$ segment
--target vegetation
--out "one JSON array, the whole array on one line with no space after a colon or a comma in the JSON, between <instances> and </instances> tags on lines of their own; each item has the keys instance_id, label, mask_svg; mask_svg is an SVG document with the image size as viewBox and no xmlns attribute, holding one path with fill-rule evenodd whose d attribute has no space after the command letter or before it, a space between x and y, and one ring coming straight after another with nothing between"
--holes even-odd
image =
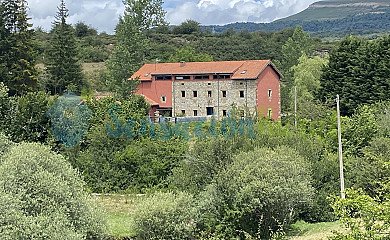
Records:
<instances>
[{"instance_id":1,"label":"vegetation","mask_svg":"<svg viewBox=\"0 0 390 240\"><path fill-rule=\"evenodd\" d=\"M0 159L0 186L1 198L0 202L1 214L1 221L0 228L4 239L25 239L29 238L48 239L105 239L107 235L107 229L104 217L91 200L84 190L84 184L79 175L61 155L55 154L46 147L36 143L23 143L11 147ZM2 146L6 143L2 137Z\"/></svg>"},{"instance_id":2,"label":"vegetation","mask_svg":"<svg viewBox=\"0 0 390 240\"><path fill-rule=\"evenodd\" d=\"M302 27L289 28L276 32L227 30L222 33L204 32L198 23L190 19L170 29L165 22L160 0L125 0L126 10L117 27L115 36L101 33L81 22L73 26L66 24L67 10L63 0L51 33L28 28L25 1L6 0L0 3L0 212L0 231L6 239L46 238L51 239L106 239L110 237L144 239L284 239L310 229L314 236L332 239L388 239L389 223L390 100L388 96L389 56L389 35L370 41L351 35L336 43L326 43L309 36ZM150 107L144 98L133 94L138 83L137 79L127 80L145 62L159 62L241 60L246 59L271 59L283 73L282 92L282 120L274 122L256 115L245 115L253 121L253 136L246 130L243 135L224 125L222 120L204 124L203 128L228 131L220 136L202 136L203 127L196 123L185 124L193 135L185 136L178 134L182 125L169 123L151 125L147 117ZM337 130L337 118L333 99L340 94L342 115L341 122L345 173L346 199L339 198L339 172ZM239 123L243 109L234 107L229 123ZM81 98L66 98L70 93L58 97L68 89L81 93ZM108 225L104 215L92 199L108 210ZM88 66L85 70L89 84L84 84L81 62ZM103 98L94 98L95 90L108 91ZM328 230L322 235L315 229L323 226ZM58 132L70 138L71 144L67 144ZM297 114L293 113L296 87ZM337 220L345 226L336 227L337 223L322 223ZM331 236L329 228L339 231ZM41 71L38 79L35 66Z\"/></svg>"},{"instance_id":3,"label":"vegetation","mask_svg":"<svg viewBox=\"0 0 390 240\"><path fill-rule=\"evenodd\" d=\"M62 0L60 6L58 7L58 11L54 25L51 31L51 38L49 44L48 60L47 65L49 76L43 84L46 90L50 91L53 94L62 94L65 89L72 90L80 93L84 84L83 77L81 70L81 66L78 60L78 53L74 31L71 25L66 23L66 19L68 16L68 10L65 5L65 2Z\"/></svg>"}]
</instances>

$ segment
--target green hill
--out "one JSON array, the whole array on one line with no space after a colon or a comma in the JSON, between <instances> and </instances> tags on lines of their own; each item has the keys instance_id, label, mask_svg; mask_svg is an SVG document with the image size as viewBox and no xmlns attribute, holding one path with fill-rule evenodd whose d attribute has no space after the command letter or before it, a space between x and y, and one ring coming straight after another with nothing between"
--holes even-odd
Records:
<instances>
[{"instance_id":1,"label":"green hill","mask_svg":"<svg viewBox=\"0 0 390 240\"><path fill-rule=\"evenodd\" d=\"M347 34L357 34L364 35L376 33L390 32L390 0L327 0L316 2L309 6L306 10L286 18L280 19L270 23L235 23L222 26L208 26L204 28L218 32L223 32L231 28L237 31L247 30L251 32L260 30L267 31L276 31L295 26L301 25L305 31L313 33L318 36L343 36Z\"/></svg>"},{"instance_id":2,"label":"green hill","mask_svg":"<svg viewBox=\"0 0 390 240\"><path fill-rule=\"evenodd\" d=\"M283 19L276 21L276 22L301 21L316 21L337 20L350 17L362 16L367 14L371 14L378 15L388 13L390 12L390 1L386 0L329 0L325 1L320 1L312 4L305 10L299 13Z\"/></svg>"}]
</instances>

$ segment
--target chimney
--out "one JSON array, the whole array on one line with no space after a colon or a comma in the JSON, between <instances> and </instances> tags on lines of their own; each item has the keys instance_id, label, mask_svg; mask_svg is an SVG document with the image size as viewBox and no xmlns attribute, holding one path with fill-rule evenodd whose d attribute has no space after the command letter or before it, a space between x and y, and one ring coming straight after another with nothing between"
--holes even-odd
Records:
<instances>
[{"instance_id":1,"label":"chimney","mask_svg":"<svg viewBox=\"0 0 390 240\"><path fill-rule=\"evenodd\" d=\"M186 62L185 61L181 61L180 63L180 67L184 67L186 64Z\"/></svg>"}]
</instances>

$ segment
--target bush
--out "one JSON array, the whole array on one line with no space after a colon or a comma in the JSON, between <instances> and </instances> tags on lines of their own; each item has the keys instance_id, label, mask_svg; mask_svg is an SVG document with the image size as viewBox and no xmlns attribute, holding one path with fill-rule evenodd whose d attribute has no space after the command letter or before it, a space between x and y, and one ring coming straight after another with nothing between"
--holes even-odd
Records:
<instances>
[{"instance_id":1,"label":"bush","mask_svg":"<svg viewBox=\"0 0 390 240\"><path fill-rule=\"evenodd\" d=\"M0 160L1 158L9 149L12 145L13 144L4 134L0 132ZM1 165L1 160L0 163Z\"/></svg>"},{"instance_id":2,"label":"bush","mask_svg":"<svg viewBox=\"0 0 390 240\"><path fill-rule=\"evenodd\" d=\"M265 239L270 238L273 232L276 232L289 224L300 211L311 203L313 192L308 164L296 151L286 147L279 147L274 150L263 148L257 148L253 151L247 152L243 152L234 157L231 165L223 172L218 176L214 184L209 187L202 197L204 199L213 198L214 206L210 206L211 209L217 209L213 218L208 217L203 225L212 227L207 231L215 231L215 236L225 239L230 239L238 237L244 239L249 236Z\"/></svg>"},{"instance_id":3,"label":"bush","mask_svg":"<svg viewBox=\"0 0 390 240\"><path fill-rule=\"evenodd\" d=\"M136 233L137 239L151 240L156 239L163 240L167 239L172 240L194 239L197 235L197 231L196 227L198 216L195 206L195 202L192 196L181 192L175 194L170 192L168 193L156 193L139 202L136 206L136 208L133 214L134 219L134 229Z\"/></svg>"},{"instance_id":4,"label":"bush","mask_svg":"<svg viewBox=\"0 0 390 240\"><path fill-rule=\"evenodd\" d=\"M84 183L63 157L52 152L46 147L36 143L22 143L11 148L2 158L0 168L0 231L3 239L105 239L107 229L103 215L94 205L89 196L84 190Z\"/></svg>"}]
</instances>

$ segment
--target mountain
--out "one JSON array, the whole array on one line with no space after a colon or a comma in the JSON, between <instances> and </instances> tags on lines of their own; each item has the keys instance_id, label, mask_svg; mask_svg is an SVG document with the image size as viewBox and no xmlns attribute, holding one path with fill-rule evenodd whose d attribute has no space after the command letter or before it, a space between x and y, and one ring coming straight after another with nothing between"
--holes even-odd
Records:
<instances>
[{"instance_id":1,"label":"mountain","mask_svg":"<svg viewBox=\"0 0 390 240\"><path fill-rule=\"evenodd\" d=\"M329 33L335 35L343 35L352 33L357 34L370 34L375 33L390 32L390 0L327 0L314 3L305 10L301 12L286 18L280 19L270 23L235 23L222 26L205 26L204 29L209 29L216 32L223 32L230 28L237 31L247 30L251 32L260 30L267 31L275 31L290 27L294 27L297 25L301 25L305 31L320 34L324 34Z\"/></svg>"}]
</instances>

